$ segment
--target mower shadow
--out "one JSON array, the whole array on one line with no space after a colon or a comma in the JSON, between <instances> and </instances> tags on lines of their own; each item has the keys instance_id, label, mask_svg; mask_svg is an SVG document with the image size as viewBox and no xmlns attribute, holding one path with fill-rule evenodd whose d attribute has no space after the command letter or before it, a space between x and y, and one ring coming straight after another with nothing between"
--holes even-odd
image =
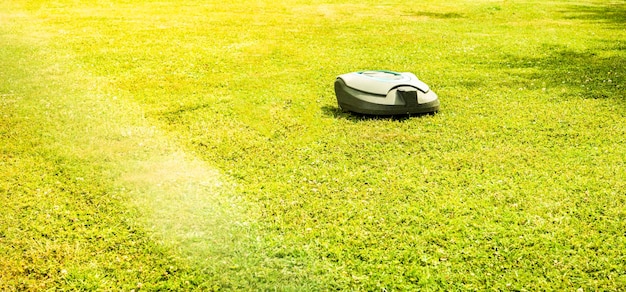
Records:
<instances>
[{"instance_id":1,"label":"mower shadow","mask_svg":"<svg viewBox=\"0 0 626 292\"><path fill-rule=\"evenodd\" d=\"M403 122L411 118L426 116L431 116L437 113L408 114L404 115L369 115L351 112L344 111L338 107L328 106L323 106L321 109L326 116L332 117L338 119L342 119L350 121L355 123L360 122L376 120L389 120L394 121Z\"/></svg>"}]
</instances>

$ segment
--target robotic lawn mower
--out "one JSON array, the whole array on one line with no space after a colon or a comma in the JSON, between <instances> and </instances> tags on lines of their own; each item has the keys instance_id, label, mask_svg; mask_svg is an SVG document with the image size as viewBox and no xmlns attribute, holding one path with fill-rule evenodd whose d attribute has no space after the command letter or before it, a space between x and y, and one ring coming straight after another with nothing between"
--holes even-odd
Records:
<instances>
[{"instance_id":1,"label":"robotic lawn mower","mask_svg":"<svg viewBox=\"0 0 626 292\"><path fill-rule=\"evenodd\" d=\"M338 104L342 110L363 114L380 115L399 115L431 113L438 110L440 104L437 95L430 89L428 85L418 79L414 74L406 72L402 73L382 70L355 72L339 75L336 80L334 86Z\"/></svg>"}]
</instances>

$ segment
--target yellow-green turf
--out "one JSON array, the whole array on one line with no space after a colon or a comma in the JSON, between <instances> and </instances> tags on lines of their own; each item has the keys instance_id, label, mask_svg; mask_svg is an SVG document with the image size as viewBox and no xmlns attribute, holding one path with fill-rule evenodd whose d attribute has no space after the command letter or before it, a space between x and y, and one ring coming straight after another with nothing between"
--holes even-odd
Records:
<instances>
[{"instance_id":1,"label":"yellow-green turf","mask_svg":"<svg viewBox=\"0 0 626 292\"><path fill-rule=\"evenodd\" d=\"M466 0L442 1L238 1L28 1L8 0L0 2L0 290L146 290L413 291L417 290L618 291L626 289L626 30L626 4L623 0L521 1ZM414 72L440 96L441 111L433 115L405 117L367 117L338 110L332 87L336 75L368 68Z\"/></svg>"}]
</instances>

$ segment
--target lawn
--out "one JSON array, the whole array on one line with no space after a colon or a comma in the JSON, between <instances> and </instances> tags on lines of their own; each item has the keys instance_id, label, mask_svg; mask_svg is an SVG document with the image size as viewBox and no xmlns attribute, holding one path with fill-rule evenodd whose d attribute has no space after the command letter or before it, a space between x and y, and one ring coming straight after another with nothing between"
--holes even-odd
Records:
<instances>
[{"instance_id":1,"label":"lawn","mask_svg":"<svg viewBox=\"0 0 626 292\"><path fill-rule=\"evenodd\" d=\"M293 291L346 290L386 291L429 290L597 291L626 290L626 1L501 1L483 0L425 1L405 3L382 1L212 1L26 1L10 0L0 3L0 290L268 290ZM351 114L338 109L332 86L337 74L369 69L413 72L440 96L441 110L426 116L374 117Z\"/></svg>"}]
</instances>

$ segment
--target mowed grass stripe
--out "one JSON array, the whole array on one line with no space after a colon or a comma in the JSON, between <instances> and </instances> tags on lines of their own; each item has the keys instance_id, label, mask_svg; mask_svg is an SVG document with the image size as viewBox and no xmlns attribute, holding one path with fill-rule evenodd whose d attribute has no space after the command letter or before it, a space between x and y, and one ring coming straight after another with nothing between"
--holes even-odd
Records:
<instances>
[{"instance_id":1,"label":"mowed grass stripe","mask_svg":"<svg viewBox=\"0 0 626 292\"><path fill-rule=\"evenodd\" d=\"M0 290L34 290L54 288L99 289L173 288L189 286L210 288L229 281L210 281L211 277L221 277L220 269L241 264L232 256L249 241L253 223L243 215L244 210L235 197L232 183L217 171L180 148L172 139L145 120L141 107L107 86L106 80L97 78L82 69L69 50L50 42L51 33L33 17L18 11L14 14L5 11L2 17L7 19L0 31L0 158L0 255Z\"/></svg>"}]
</instances>

